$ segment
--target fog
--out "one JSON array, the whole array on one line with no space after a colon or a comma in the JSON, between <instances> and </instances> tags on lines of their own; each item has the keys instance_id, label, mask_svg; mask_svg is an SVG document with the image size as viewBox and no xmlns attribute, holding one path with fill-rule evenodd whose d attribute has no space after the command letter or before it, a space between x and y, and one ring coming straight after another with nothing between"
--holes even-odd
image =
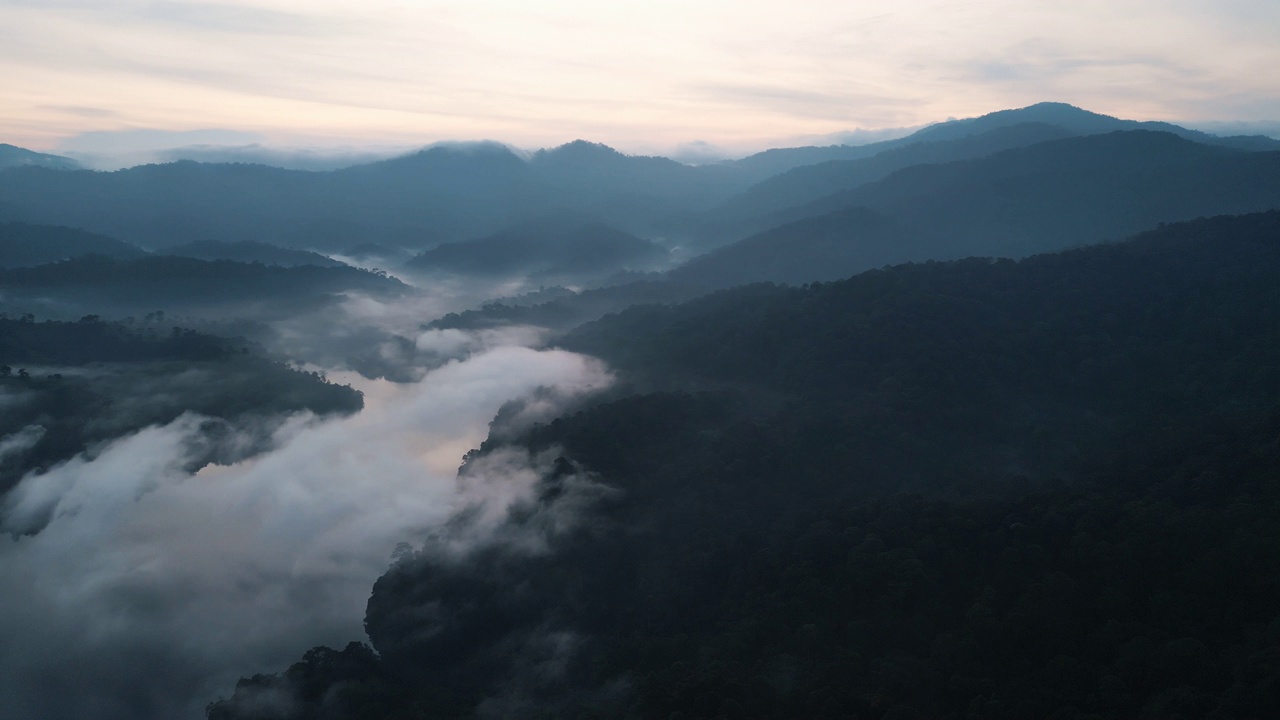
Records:
<instances>
[{"instance_id":1,"label":"fog","mask_svg":"<svg viewBox=\"0 0 1280 720\"><path fill-rule=\"evenodd\" d=\"M199 718L208 702L231 691L239 676L279 670L315 644L341 645L363 638L364 605L374 580L385 571L398 542L417 544L462 505L471 506L480 487L503 499L520 493L513 483L530 483L535 474L506 467L488 482L472 482L465 497L459 494L455 476L464 452L481 444L497 411L509 401L503 424L530 422L611 381L599 362L568 352L525 348L538 335L520 328L469 335L432 331L409 337L431 360L409 384L369 379L331 368L329 377L364 391L365 410L347 418L322 419L303 412L269 428L231 427L231 441L272 448L230 465L205 467L193 475L183 468L202 449L205 419L189 414L116 440L40 474L28 474L7 498L0 519L0 590L7 599L0 629L0 694L13 717L72 718ZM387 327L404 323L392 309L355 304L350 312L370 316L382 312ZM42 432L34 427L6 441L0 457Z\"/></svg>"}]
</instances>

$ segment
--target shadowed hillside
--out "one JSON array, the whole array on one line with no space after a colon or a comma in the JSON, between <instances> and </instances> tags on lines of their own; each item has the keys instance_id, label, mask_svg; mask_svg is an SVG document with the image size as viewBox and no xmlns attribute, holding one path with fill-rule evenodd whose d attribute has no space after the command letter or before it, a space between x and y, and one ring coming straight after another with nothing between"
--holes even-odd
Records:
<instances>
[{"instance_id":1,"label":"shadowed hillside","mask_svg":"<svg viewBox=\"0 0 1280 720\"><path fill-rule=\"evenodd\" d=\"M596 718L744 717L999 718L1260 717L1278 700L1274 608L1280 562L1278 448L1280 213L1202 220L1163 228L1125 242L1014 261L969 260L899 266L808 288L747 286L674 307L639 307L583 327L563 344L610 359L626 385L590 407L517 435L494 436L459 472L464 488L514 452L544 459L541 483L488 521L482 509L460 515L419 550L402 554L374 588L365 619L372 647L316 648L286 672L242 680L232 698L210 706L209 718L548 716Z\"/></svg>"}]
</instances>

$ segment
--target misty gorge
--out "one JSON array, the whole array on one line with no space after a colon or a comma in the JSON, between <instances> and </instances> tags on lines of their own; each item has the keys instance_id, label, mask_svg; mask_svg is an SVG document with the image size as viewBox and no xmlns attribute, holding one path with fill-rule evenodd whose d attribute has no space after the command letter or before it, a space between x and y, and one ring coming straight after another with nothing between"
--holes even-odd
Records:
<instances>
[{"instance_id":1,"label":"misty gorge","mask_svg":"<svg viewBox=\"0 0 1280 720\"><path fill-rule=\"evenodd\" d=\"M75 158L0 145L0 719L289 720L477 718L1266 719L1280 702L1280 139L1113 117L1049 102L906 129L874 142L776 147L735 158L683 162L580 140L530 152L495 142L435 144L419 150L293 163L249 147L96 171Z\"/></svg>"}]
</instances>

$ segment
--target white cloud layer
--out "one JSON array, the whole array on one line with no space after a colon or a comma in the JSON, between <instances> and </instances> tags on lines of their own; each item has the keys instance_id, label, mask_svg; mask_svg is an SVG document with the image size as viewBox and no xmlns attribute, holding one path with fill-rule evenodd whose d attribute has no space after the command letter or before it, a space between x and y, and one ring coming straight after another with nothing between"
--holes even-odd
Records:
<instances>
[{"instance_id":1,"label":"white cloud layer","mask_svg":"<svg viewBox=\"0 0 1280 720\"><path fill-rule=\"evenodd\" d=\"M40 475L28 476L8 499L0 516L3 531L24 531L53 518L37 535L0 536L0 638L0 692L6 717L171 719L202 717L204 704L218 695L229 695L237 676L283 669L313 644L340 645L363 638L362 619L371 584L385 569L397 542L415 542L474 494L458 495L454 477L463 454L484 439L488 423L503 403L526 396L570 398L606 385L611 380L599 362L571 353L501 345L440 367L412 385L365 381L366 410L349 418L324 421L300 414L275 432L276 450L229 467L210 467L191 477L180 470L200 419L190 416L117 440L90 458L80 457ZM494 492L511 495L510 482L533 477L508 470Z\"/></svg>"}]
</instances>

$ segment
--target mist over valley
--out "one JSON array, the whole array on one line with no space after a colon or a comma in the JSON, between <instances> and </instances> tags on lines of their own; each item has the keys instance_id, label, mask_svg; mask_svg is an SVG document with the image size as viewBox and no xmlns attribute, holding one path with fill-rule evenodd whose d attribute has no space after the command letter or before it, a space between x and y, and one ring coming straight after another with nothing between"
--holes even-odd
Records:
<instances>
[{"instance_id":1,"label":"mist over valley","mask_svg":"<svg viewBox=\"0 0 1280 720\"><path fill-rule=\"evenodd\" d=\"M0 145L0 715L19 719L294 720L329 718L1262 718L1280 704L1280 473L1280 140L1109 117L1063 103L1043 103L891 133L873 143L774 148L735 159L688 164L581 140L529 152L496 142L442 143L392 156L353 153L328 163L304 154L211 148L177 161L92 171L68 157Z\"/></svg>"}]
</instances>

